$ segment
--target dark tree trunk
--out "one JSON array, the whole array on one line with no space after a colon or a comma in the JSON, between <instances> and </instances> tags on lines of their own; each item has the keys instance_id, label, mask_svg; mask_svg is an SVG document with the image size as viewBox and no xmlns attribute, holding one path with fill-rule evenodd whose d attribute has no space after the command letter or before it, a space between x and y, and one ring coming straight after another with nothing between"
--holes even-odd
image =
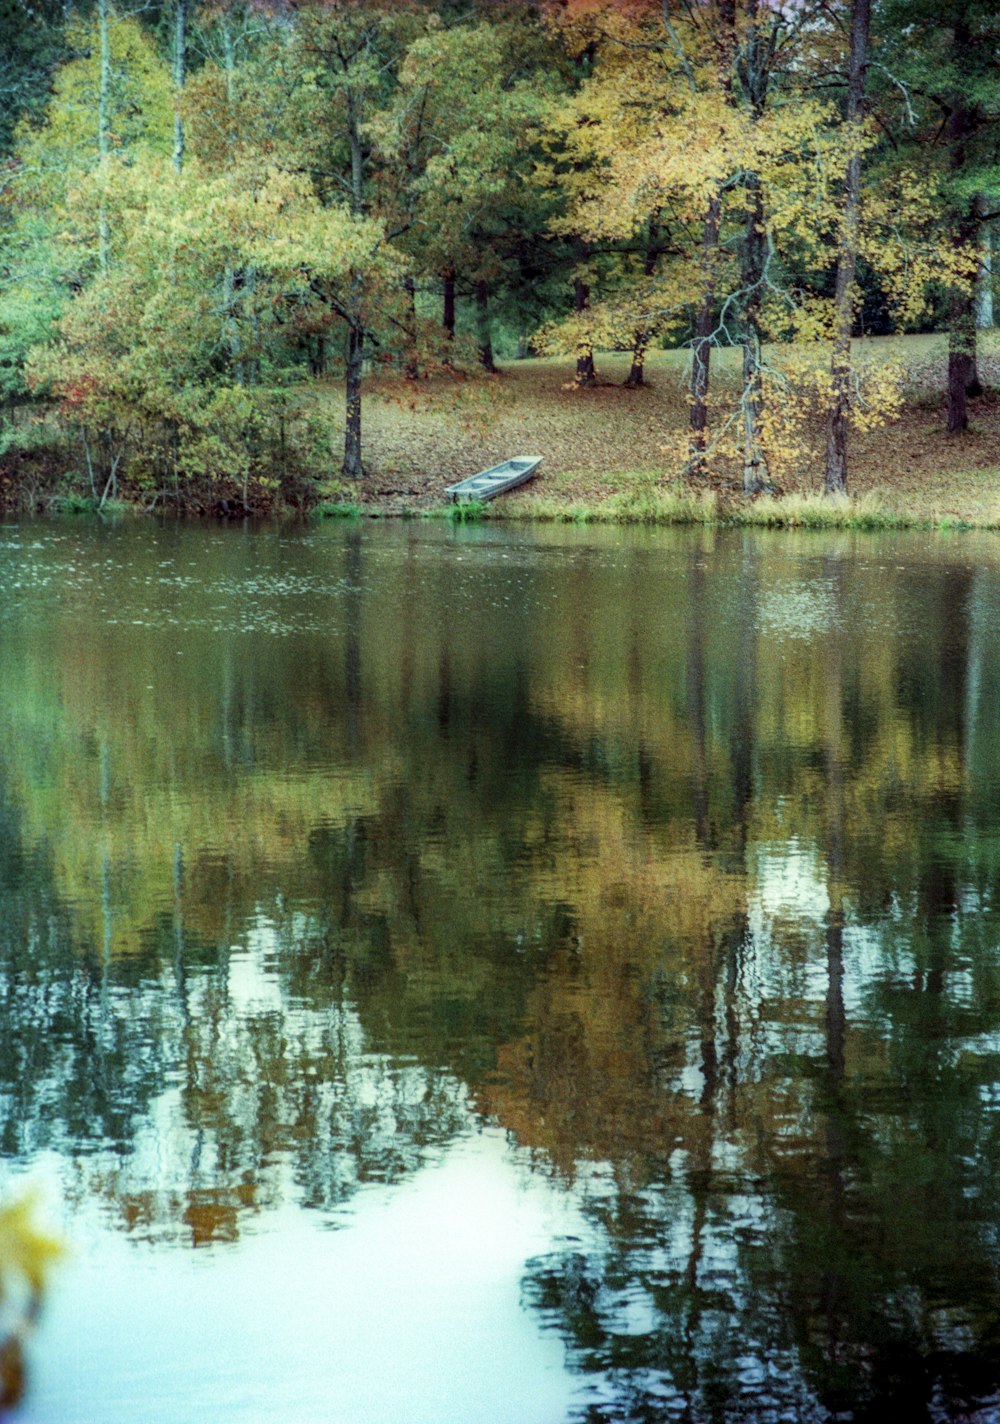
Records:
<instances>
[{"instance_id":1,"label":"dark tree trunk","mask_svg":"<svg viewBox=\"0 0 1000 1424\"><path fill-rule=\"evenodd\" d=\"M635 330L633 337L633 348L630 372L624 384L628 388L637 388L645 385L644 374L645 357L652 332L643 326ZM659 237L660 232L659 211L650 216L644 265L644 274L647 279L654 275L660 254Z\"/></svg>"},{"instance_id":2,"label":"dark tree trunk","mask_svg":"<svg viewBox=\"0 0 1000 1424\"><path fill-rule=\"evenodd\" d=\"M583 386L593 386L596 382L596 376L593 347L588 334L584 335L581 322L581 334L577 344L576 375L576 384ZM575 309L579 317L583 318L583 314L589 311L590 301L590 291L588 283L578 270L574 280L574 295ZM586 245L578 239L574 246L578 264L585 262L588 255Z\"/></svg>"},{"instance_id":3,"label":"dark tree trunk","mask_svg":"<svg viewBox=\"0 0 1000 1424\"><path fill-rule=\"evenodd\" d=\"M318 378L325 374L326 362L326 338L324 332L319 332L310 346L308 353L310 372L313 377Z\"/></svg>"},{"instance_id":4,"label":"dark tree trunk","mask_svg":"<svg viewBox=\"0 0 1000 1424\"><path fill-rule=\"evenodd\" d=\"M949 433L958 433L968 428L968 413L967 402L976 368L976 333L972 293L957 291L952 296L950 307L947 406L947 429Z\"/></svg>"},{"instance_id":5,"label":"dark tree trunk","mask_svg":"<svg viewBox=\"0 0 1000 1424\"><path fill-rule=\"evenodd\" d=\"M406 319L404 369L405 378L409 380L417 380L420 375L417 352L418 339L415 279L408 275L404 280L404 290L406 297Z\"/></svg>"},{"instance_id":6,"label":"dark tree trunk","mask_svg":"<svg viewBox=\"0 0 1000 1424\"><path fill-rule=\"evenodd\" d=\"M721 201L717 195L710 199L704 224L701 251L701 296L695 324L690 391L690 429L688 471L693 475L704 475L707 425L707 401L709 386L711 339L715 321L716 274L721 216Z\"/></svg>"},{"instance_id":7,"label":"dark tree trunk","mask_svg":"<svg viewBox=\"0 0 1000 1424\"><path fill-rule=\"evenodd\" d=\"M744 444L743 461L743 488L745 493L758 493L766 487L768 471L762 436L763 396L761 360L760 306L766 256L766 241L763 229L763 199L757 174L749 173L746 179L749 207L745 233L742 277L743 371L743 386L741 400Z\"/></svg>"},{"instance_id":8,"label":"dark tree trunk","mask_svg":"<svg viewBox=\"0 0 1000 1424\"><path fill-rule=\"evenodd\" d=\"M863 117L871 0L854 0L851 31L846 119L851 133L851 151L846 171L843 218L839 243L835 293L835 324L831 371L832 378L831 399L828 411L824 492L830 496L846 493L848 472L847 455L848 428L847 421L850 404L850 351L854 314L854 296L861 204L861 165L860 142Z\"/></svg>"},{"instance_id":9,"label":"dark tree trunk","mask_svg":"<svg viewBox=\"0 0 1000 1424\"><path fill-rule=\"evenodd\" d=\"M364 336L363 328L352 323L348 326L347 339L345 384L346 402L345 440L342 474L347 479L359 479L363 476L362 453L362 398L361 394L363 362Z\"/></svg>"},{"instance_id":10,"label":"dark tree trunk","mask_svg":"<svg viewBox=\"0 0 1000 1424\"><path fill-rule=\"evenodd\" d=\"M446 343L446 362L451 362L456 329L456 272L450 268L443 273L443 295L442 326Z\"/></svg>"},{"instance_id":11,"label":"dark tree trunk","mask_svg":"<svg viewBox=\"0 0 1000 1424\"><path fill-rule=\"evenodd\" d=\"M489 304L489 284L480 278L475 285L475 298L476 306L479 360L484 369L491 373L496 373L498 368L495 363L492 346Z\"/></svg>"},{"instance_id":12,"label":"dark tree trunk","mask_svg":"<svg viewBox=\"0 0 1000 1424\"><path fill-rule=\"evenodd\" d=\"M588 342L578 342L576 364L576 382L580 385L595 385L596 379L593 346ZM589 287L581 278L576 278L574 285L575 306L577 312L581 314L589 310Z\"/></svg>"},{"instance_id":13,"label":"dark tree trunk","mask_svg":"<svg viewBox=\"0 0 1000 1424\"><path fill-rule=\"evenodd\" d=\"M967 395L976 367L976 334L974 289L970 281L953 286L950 304L947 400L947 431L955 435L968 427ZM959 178L966 164L966 145L970 132L970 114L962 91L953 93L948 125L951 172ZM974 246L978 230L973 201L965 201L961 210L955 214L955 241L960 251L967 251ZM963 17L956 21L953 34L953 57L960 64L970 42L968 27Z\"/></svg>"},{"instance_id":14,"label":"dark tree trunk","mask_svg":"<svg viewBox=\"0 0 1000 1424\"><path fill-rule=\"evenodd\" d=\"M633 341L632 359L629 374L624 384L626 388L633 389L645 386L644 367L648 336L648 332L643 329L637 329L634 334Z\"/></svg>"}]
</instances>

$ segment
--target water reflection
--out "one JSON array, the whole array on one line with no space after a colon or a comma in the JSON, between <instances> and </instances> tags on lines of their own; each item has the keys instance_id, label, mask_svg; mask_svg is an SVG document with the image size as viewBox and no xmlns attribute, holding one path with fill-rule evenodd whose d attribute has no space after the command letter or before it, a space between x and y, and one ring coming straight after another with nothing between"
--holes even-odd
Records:
<instances>
[{"instance_id":1,"label":"water reflection","mask_svg":"<svg viewBox=\"0 0 1000 1424\"><path fill-rule=\"evenodd\" d=\"M529 1318L563 1342L579 1384L572 1414L589 1420L880 1419L891 1399L910 1419L1000 1414L998 1315L1000 976L998 972L998 553L988 542L705 534L456 533L420 528L287 534L167 530L0 531L0 1093L0 1144L10 1165L53 1153L79 1212L100 1208L131 1240L221 1249L281 1229L303 1208L355 1232L485 1123L496 1124L573 1214L527 1254L521 1286Z\"/></svg>"}]
</instances>

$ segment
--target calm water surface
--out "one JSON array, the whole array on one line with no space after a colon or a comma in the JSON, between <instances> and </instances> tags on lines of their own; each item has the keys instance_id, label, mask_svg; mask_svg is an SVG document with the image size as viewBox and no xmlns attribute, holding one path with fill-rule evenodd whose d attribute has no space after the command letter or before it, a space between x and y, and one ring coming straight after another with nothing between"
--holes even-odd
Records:
<instances>
[{"instance_id":1,"label":"calm water surface","mask_svg":"<svg viewBox=\"0 0 1000 1424\"><path fill-rule=\"evenodd\" d=\"M883 1421L1000 1421L1000 545L988 539L350 527L301 532L62 526L0 526L0 1181L40 1176L74 1246L35 1344L26 1424L211 1424L282 1419L301 1424L567 1424L571 1421Z\"/></svg>"}]
</instances>

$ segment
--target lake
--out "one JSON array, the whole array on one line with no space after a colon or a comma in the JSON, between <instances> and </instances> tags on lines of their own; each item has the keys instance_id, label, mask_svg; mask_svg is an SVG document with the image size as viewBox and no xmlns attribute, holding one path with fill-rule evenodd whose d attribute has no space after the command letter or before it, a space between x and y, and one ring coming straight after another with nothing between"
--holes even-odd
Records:
<instances>
[{"instance_id":1,"label":"lake","mask_svg":"<svg viewBox=\"0 0 1000 1424\"><path fill-rule=\"evenodd\" d=\"M33 1344L25 1423L565 1424L571 1421L771 1421L1000 1419L1000 542L985 537L342 524L302 530L79 525L0 525L0 1182L39 1181L70 1245Z\"/></svg>"}]
</instances>

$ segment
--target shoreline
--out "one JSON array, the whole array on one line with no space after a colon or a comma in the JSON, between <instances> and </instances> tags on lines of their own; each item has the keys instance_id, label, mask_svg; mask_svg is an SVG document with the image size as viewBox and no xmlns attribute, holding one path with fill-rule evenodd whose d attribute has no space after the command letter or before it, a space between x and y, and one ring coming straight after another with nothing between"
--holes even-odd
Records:
<instances>
[{"instance_id":1,"label":"shoreline","mask_svg":"<svg viewBox=\"0 0 1000 1424\"><path fill-rule=\"evenodd\" d=\"M863 343L869 359L905 361L911 373L904 406L891 424L851 434L847 499L822 496L824 411L811 408L796 412L801 426L797 453L773 475L778 493L746 498L735 452L719 453L707 477L680 477L688 416L684 350L650 352L645 387L626 389L627 353L605 353L599 357L599 385L575 388L569 358L544 358L502 363L500 374L440 372L415 382L388 373L366 381L364 413L365 456L370 472L357 484L336 475L342 439L343 384L333 379L286 392L290 412L326 432L320 451L300 481L301 505L280 503L273 471L263 470L252 478L246 507L232 479L182 483L177 492L142 481L142 450L134 450L135 471L122 480L120 500L104 504L101 515L135 514L224 521L252 517L442 518L489 521L860 529L1000 529L1000 335L991 331L981 340L980 369L987 390L971 404L971 427L960 435L948 435L942 419L947 352L942 337L870 338ZM84 486L69 433L39 456L0 460L0 509L4 518L96 514L98 503ZM527 449L544 456L540 470L531 482L483 507L449 505L446 486ZM721 427L736 397L734 352L718 351L713 369L713 422Z\"/></svg>"}]
</instances>

